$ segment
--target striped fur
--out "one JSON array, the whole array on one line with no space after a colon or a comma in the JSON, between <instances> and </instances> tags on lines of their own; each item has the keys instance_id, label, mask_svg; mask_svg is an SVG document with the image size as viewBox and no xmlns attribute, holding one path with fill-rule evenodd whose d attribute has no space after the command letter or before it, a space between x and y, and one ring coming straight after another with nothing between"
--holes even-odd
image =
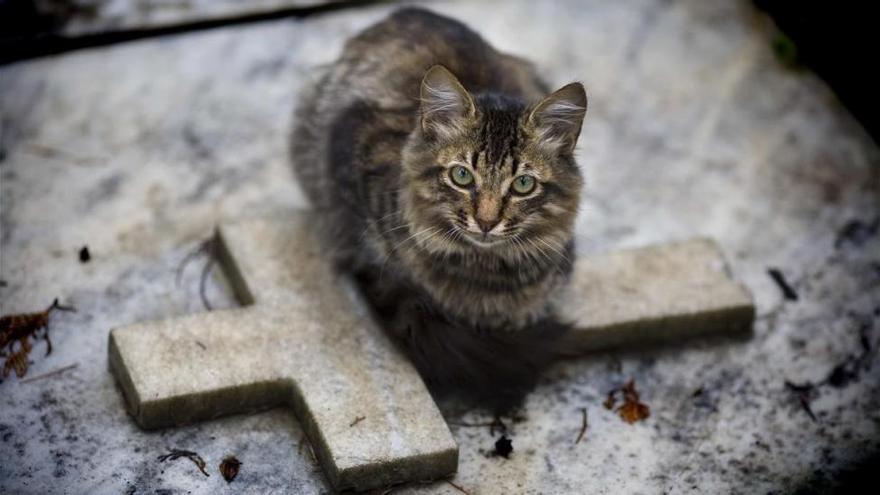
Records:
<instances>
[{"instance_id":1,"label":"striped fur","mask_svg":"<svg viewBox=\"0 0 880 495\"><path fill-rule=\"evenodd\" d=\"M573 226L583 181L572 155L587 104L582 85L573 83L548 96L532 66L523 60L498 52L460 22L417 9L404 9L348 41L342 55L301 99L292 141L292 159L300 182L315 208L316 222L325 227L339 265L355 274L388 331L406 346L420 370L435 383L455 386L466 382L477 390L525 390L534 379L537 371L553 359L549 345L564 327L547 319L547 300L570 272L573 258ZM512 182L524 173L535 179L534 189L527 194L516 193ZM474 181L465 187L452 180L455 167L465 167Z\"/></svg>"}]
</instances>

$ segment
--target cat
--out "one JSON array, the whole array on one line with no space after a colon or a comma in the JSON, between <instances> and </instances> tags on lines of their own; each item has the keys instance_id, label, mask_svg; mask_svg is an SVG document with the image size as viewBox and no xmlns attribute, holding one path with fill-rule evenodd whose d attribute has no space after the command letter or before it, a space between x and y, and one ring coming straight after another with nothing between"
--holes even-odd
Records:
<instances>
[{"instance_id":1,"label":"cat","mask_svg":"<svg viewBox=\"0 0 880 495\"><path fill-rule=\"evenodd\" d=\"M301 186L315 209L315 223L323 227L339 268L353 275L385 330L406 351L433 391L467 394L499 411L515 406L534 385L541 371L558 357L567 326L549 315L548 300L569 277L574 257L573 232L583 181L573 154L587 106L586 90L576 81L550 93L530 62L495 50L475 32L458 21L416 8L405 8L348 40L340 57L300 99L291 140L291 158Z\"/></svg>"}]
</instances>

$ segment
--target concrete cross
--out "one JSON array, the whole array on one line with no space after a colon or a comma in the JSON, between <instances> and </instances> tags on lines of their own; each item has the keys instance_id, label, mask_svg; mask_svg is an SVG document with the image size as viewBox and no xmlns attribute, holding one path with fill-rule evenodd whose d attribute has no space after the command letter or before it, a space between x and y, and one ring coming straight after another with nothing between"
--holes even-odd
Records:
<instances>
[{"instance_id":1,"label":"concrete cross","mask_svg":"<svg viewBox=\"0 0 880 495\"><path fill-rule=\"evenodd\" d=\"M751 332L755 314L754 300L748 290L732 278L722 252L713 241L703 238L689 240L615 252L603 255L577 258L570 282L554 306L560 320L574 323L571 345L583 352L661 343L674 343L690 337Z\"/></svg>"},{"instance_id":2,"label":"concrete cross","mask_svg":"<svg viewBox=\"0 0 880 495\"><path fill-rule=\"evenodd\" d=\"M334 274L304 213L223 226L217 230L221 264L245 307L117 328L110 333L110 365L122 389L130 412L143 428L158 428L276 405L290 404L299 419L331 484L338 489L368 489L405 481L435 479L455 473L459 450L417 372L375 325L350 282ZM755 310L750 294L730 277L719 249L711 241L701 239L578 259L569 287L555 303L559 317L575 324L571 346L586 352L692 336L750 330Z\"/></svg>"},{"instance_id":3,"label":"concrete cross","mask_svg":"<svg viewBox=\"0 0 880 495\"><path fill-rule=\"evenodd\" d=\"M336 277L304 215L295 213L280 220L258 220L220 227L217 232L220 263L245 307L137 324L110 331L109 362L123 393L130 412L140 426L149 430L280 405L290 405L298 418L330 483L338 490L352 488L360 490L413 480L436 479L456 472L459 449L439 411L415 369L374 324L349 281Z\"/></svg>"}]
</instances>

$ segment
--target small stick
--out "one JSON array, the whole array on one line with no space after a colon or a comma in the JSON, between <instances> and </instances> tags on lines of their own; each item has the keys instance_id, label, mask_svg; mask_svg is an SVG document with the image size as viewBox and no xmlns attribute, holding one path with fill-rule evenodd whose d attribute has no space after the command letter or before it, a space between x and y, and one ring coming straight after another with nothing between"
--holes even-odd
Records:
<instances>
[{"instance_id":1,"label":"small stick","mask_svg":"<svg viewBox=\"0 0 880 495\"><path fill-rule=\"evenodd\" d=\"M768 268L767 272L778 286L786 300L796 301L799 299L797 292L793 289L779 269L773 268Z\"/></svg>"},{"instance_id":2,"label":"small stick","mask_svg":"<svg viewBox=\"0 0 880 495\"><path fill-rule=\"evenodd\" d=\"M810 393L815 389L816 385L809 383L800 385L786 380L784 385L795 394L802 408L814 422L818 422L818 419L812 410L810 403Z\"/></svg>"},{"instance_id":3,"label":"small stick","mask_svg":"<svg viewBox=\"0 0 880 495\"><path fill-rule=\"evenodd\" d=\"M157 458L158 462L163 462L167 460L173 461L181 457L185 457L195 464L200 471L207 477L210 477L209 473L205 469L206 463L200 455L192 451L177 449L171 449L168 454L162 455Z\"/></svg>"},{"instance_id":4,"label":"small stick","mask_svg":"<svg viewBox=\"0 0 880 495\"><path fill-rule=\"evenodd\" d=\"M588 427L588 417L586 408L581 408L582 416L582 425L579 434L574 444L578 444L584 437Z\"/></svg>"},{"instance_id":5,"label":"small stick","mask_svg":"<svg viewBox=\"0 0 880 495\"><path fill-rule=\"evenodd\" d=\"M175 280L176 285L180 285L183 272L188 264L199 255L206 255L208 259L201 271L199 286L199 294L205 308L209 311L214 309L207 297L206 292L207 279L216 260L216 239L212 237L203 241L194 249L185 255L185 256L178 265L176 269Z\"/></svg>"},{"instance_id":6,"label":"small stick","mask_svg":"<svg viewBox=\"0 0 880 495\"><path fill-rule=\"evenodd\" d=\"M208 277L210 274L216 260L214 256L213 249L209 250L209 259L203 268L201 275L199 287L199 294L203 304L208 311L212 311L213 307L207 297L206 292L206 286Z\"/></svg>"},{"instance_id":7,"label":"small stick","mask_svg":"<svg viewBox=\"0 0 880 495\"><path fill-rule=\"evenodd\" d=\"M211 240L209 239L202 241L193 249L185 255L178 265L175 271L175 282L178 287L181 283L181 278L185 269L194 258L207 252L209 248L208 244Z\"/></svg>"},{"instance_id":8,"label":"small stick","mask_svg":"<svg viewBox=\"0 0 880 495\"><path fill-rule=\"evenodd\" d=\"M458 491L466 495L471 495L469 492L462 487L456 484L450 480L445 480L446 482Z\"/></svg>"},{"instance_id":9,"label":"small stick","mask_svg":"<svg viewBox=\"0 0 880 495\"><path fill-rule=\"evenodd\" d=\"M27 383L36 381L51 377L57 375L61 374L69 370L77 367L79 363L75 363L70 365L33 377L22 380L21 379L21 383Z\"/></svg>"},{"instance_id":10,"label":"small stick","mask_svg":"<svg viewBox=\"0 0 880 495\"><path fill-rule=\"evenodd\" d=\"M349 424L351 425L348 426L353 427L356 425L360 422L366 419L366 416L358 416Z\"/></svg>"}]
</instances>

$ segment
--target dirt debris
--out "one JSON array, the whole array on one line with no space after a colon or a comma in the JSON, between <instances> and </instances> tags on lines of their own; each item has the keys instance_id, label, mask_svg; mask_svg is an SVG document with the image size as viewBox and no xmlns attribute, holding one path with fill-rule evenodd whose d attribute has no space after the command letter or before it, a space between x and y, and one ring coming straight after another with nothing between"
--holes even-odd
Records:
<instances>
[{"instance_id":1,"label":"dirt debris","mask_svg":"<svg viewBox=\"0 0 880 495\"><path fill-rule=\"evenodd\" d=\"M219 466L219 471L228 484L233 481L239 473L240 468L242 464L235 456L231 455L223 459Z\"/></svg>"},{"instance_id":2,"label":"dirt debris","mask_svg":"<svg viewBox=\"0 0 880 495\"><path fill-rule=\"evenodd\" d=\"M186 458L193 462L206 477L210 476L206 470L206 463L202 457L195 452L178 449L170 449L169 453L157 457L158 462L165 462L167 459L172 461L182 457Z\"/></svg>"},{"instance_id":3,"label":"dirt debris","mask_svg":"<svg viewBox=\"0 0 880 495\"><path fill-rule=\"evenodd\" d=\"M42 337L47 343L46 357L52 352L52 345L49 335L49 319L52 312L57 310L75 312L75 308L61 305L56 298L46 310L38 312L30 313L7 315L0 317L0 356L6 357L2 372L2 378L7 377L13 370L19 378L24 377L29 367L29 354L32 349L31 339L36 339L40 330L44 331Z\"/></svg>"},{"instance_id":4,"label":"dirt debris","mask_svg":"<svg viewBox=\"0 0 880 495\"><path fill-rule=\"evenodd\" d=\"M647 419L650 415L650 407L640 401L640 396L635 387L634 380L630 380L624 386L611 390L603 404L605 408L610 410L614 408L617 402L617 393L622 394L623 404L616 408L615 411L624 421L630 424Z\"/></svg>"}]
</instances>

